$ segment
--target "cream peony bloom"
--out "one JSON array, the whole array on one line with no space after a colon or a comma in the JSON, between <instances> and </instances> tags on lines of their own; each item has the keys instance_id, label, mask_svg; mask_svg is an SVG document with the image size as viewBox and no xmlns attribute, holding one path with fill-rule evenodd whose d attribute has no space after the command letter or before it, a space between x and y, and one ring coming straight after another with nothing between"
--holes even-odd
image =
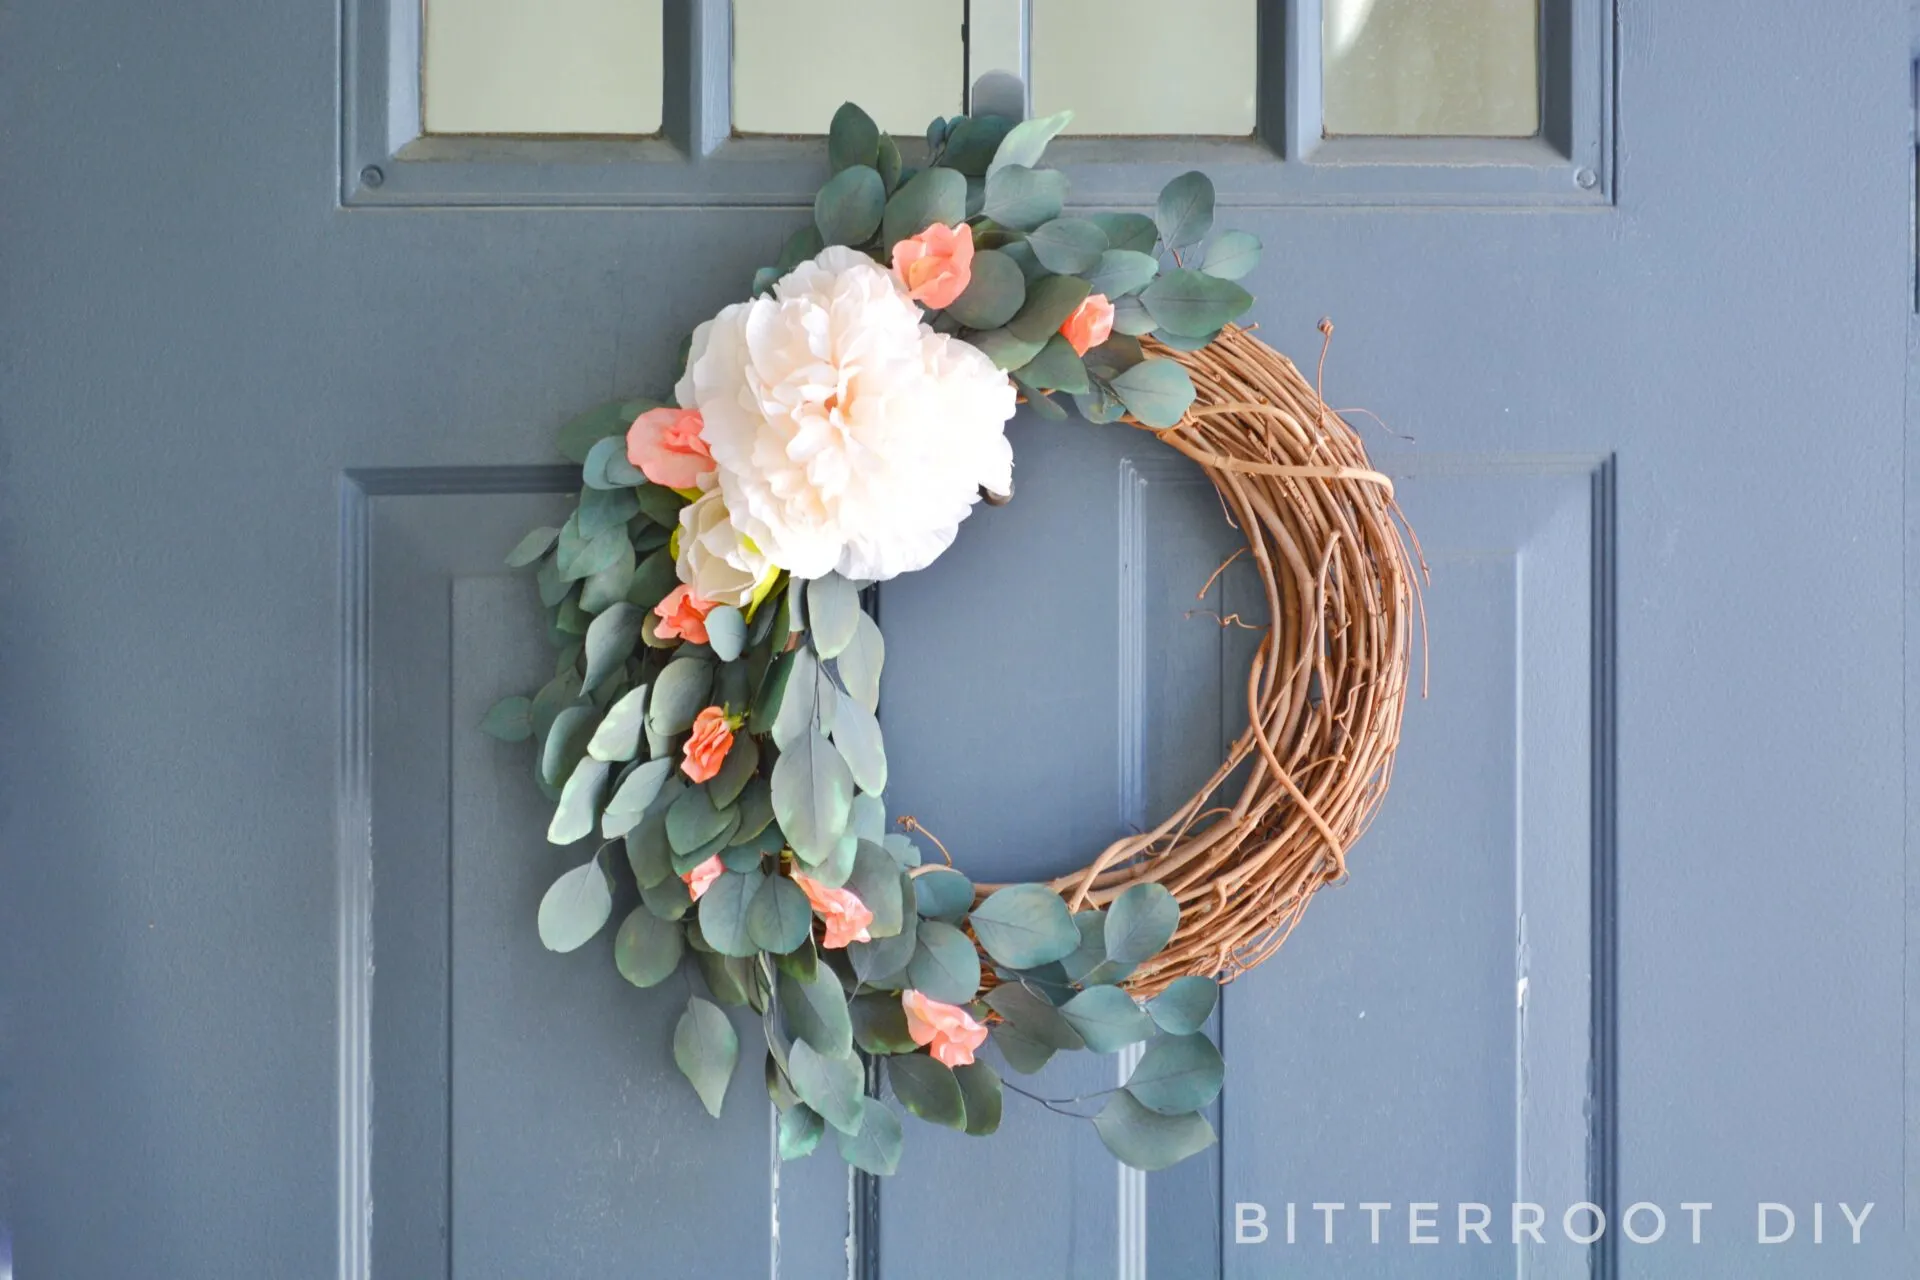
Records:
<instances>
[{"instance_id":1,"label":"cream peony bloom","mask_svg":"<svg viewBox=\"0 0 1920 1280\"><path fill-rule=\"evenodd\" d=\"M741 534L773 565L807 579L835 570L852 579L881 580L924 567L949 546L982 489L1010 493L1012 457L1003 427L1016 408L1013 384L980 350L929 328L894 277L857 250L831 246L778 281L771 295L731 306L695 330L686 374L675 390L682 407L700 409L724 507Z\"/></svg>"},{"instance_id":2,"label":"cream peony bloom","mask_svg":"<svg viewBox=\"0 0 1920 1280\"><path fill-rule=\"evenodd\" d=\"M759 585L777 570L755 544L747 540L729 517L727 506L711 472L700 478L701 495L681 510L676 569L679 580L690 587L694 594L712 602L747 609Z\"/></svg>"}]
</instances>

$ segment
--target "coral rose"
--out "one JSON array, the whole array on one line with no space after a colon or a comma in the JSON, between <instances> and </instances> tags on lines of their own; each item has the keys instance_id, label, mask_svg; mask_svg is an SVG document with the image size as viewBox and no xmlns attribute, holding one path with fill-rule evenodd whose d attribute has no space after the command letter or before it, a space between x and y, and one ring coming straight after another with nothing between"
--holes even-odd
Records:
<instances>
[{"instance_id":1,"label":"coral rose","mask_svg":"<svg viewBox=\"0 0 1920 1280\"><path fill-rule=\"evenodd\" d=\"M1089 350L1104 343L1111 335L1114 317L1114 307L1105 295L1096 293L1084 299L1062 325L1060 331L1067 339L1076 354L1084 357Z\"/></svg>"},{"instance_id":2,"label":"coral rose","mask_svg":"<svg viewBox=\"0 0 1920 1280\"><path fill-rule=\"evenodd\" d=\"M704 620L717 603L694 594L688 586L680 585L668 594L652 611L660 619L656 631L662 639L683 638L694 643L704 643L709 639Z\"/></svg>"},{"instance_id":3,"label":"coral rose","mask_svg":"<svg viewBox=\"0 0 1920 1280\"><path fill-rule=\"evenodd\" d=\"M704 783L716 776L733 742L733 729L722 707L710 706L700 712L693 723L691 735L684 748L683 773L695 783Z\"/></svg>"},{"instance_id":4,"label":"coral rose","mask_svg":"<svg viewBox=\"0 0 1920 1280\"><path fill-rule=\"evenodd\" d=\"M892 267L911 298L936 311L949 306L964 292L970 281L974 249L971 226L962 222L950 227L935 223L917 235L898 242L892 252Z\"/></svg>"},{"instance_id":5,"label":"coral rose","mask_svg":"<svg viewBox=\"0 0 1920 1280\"><path fill-rule=\"evenodd\" d=\"M950 1068L971 1064L974 1060L974 1053L988 1036L987 1028L961 1007L933 1000L917 990L903 991L901 999L910 1036L916 1044L929 1048L932 1057Z\"/></svg>"},{"instance_id":6,"label":"coral rose","mask_svg":"<svg viewBox=\"0 0 1920 1280\"><path fill-rule=\"evenodd\" d=\"M690 489L714 469L714 463L701 433L704 420L696 409L658 408L640 414L629 428L626 439L628 461L652 482L674 489Z\"/></svg>"},{"instance_id":7,"label":"coral rose","mask_svg":"<svg viewBox=\"0 0 1920 1280\"><path fill-rule=\"evenodd\" d=\"M845 888L825 886L804 875L796 873L792 877L824 921L826 928L822 946L829 949L845 948L850 942L871 942L869 927L873 919L873 912L854 894Z\"/></svg>"},{"instance_id":8,"label":"coral rose","mask_svg":"<svg viewBox=\"0 0 1920 1280\"><path fill-rule=\"evenodd\" d=\"M691 900L698 901L725 869L720 857L716 854L680 877L687 884Z\"/></svg>"}]
</instances>

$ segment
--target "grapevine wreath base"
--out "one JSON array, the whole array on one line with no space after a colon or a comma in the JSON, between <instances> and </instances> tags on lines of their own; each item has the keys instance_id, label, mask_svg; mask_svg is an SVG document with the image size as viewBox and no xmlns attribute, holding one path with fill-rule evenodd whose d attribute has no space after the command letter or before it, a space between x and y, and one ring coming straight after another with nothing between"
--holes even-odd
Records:
<instances>
[{"instance_id":1,"label":"grapevine wreath base","mask_svg":"<svg viewBox=\"0 0 1920 1280\"><path fill-rule=\"evenodd\" d=\"M1222 983L1272 954L1318 887L1338 877L1387 788L1406 690L1416 579L1391 485L1295 366L1240 326L1262 246L1249 233L1214 228L1214 187L1197 171L1168 182L1152 212L1065 213L1066 178L1039 162L1068 115L1018 123L986 115L935 120L912 158L851 103L834 116L814 216L754 278L749 296L694 329L670 402L624 399L581 414L560 432L584 485L564 524L532 531L507 561L534 570L557 662L537 693L501 699L482 726L499 739L536 744L535 780L556 806L546 839L558 848L600 842L555 879L538 906L539 937L551 951L574 951L602 934L623 895L630 907L611 940L614 966L634 986L686 985L671 1052L712 1115L740 1082L742 1008L756 1014L782 1159L806 1157L830 1131L844 1160L875 1175L896 1170L904 1141L897 1110L980 1137L999 1128L1004 1089L1088 1122L1121 1162L1158 1170L1207 1147L1226 1066L1207 1032ZM911 817L890 818L879 700L885 641L859 599L864 586L925 567L949 546L979 501L1011 498L1014 462L1004 427L1022 402L1036 415L1149 431L1205 470L1264 588L1267 623L1247 677L1249 724L1204 787L1154 829L1114 842L1081 870L1047 884L976 885ZM1143 1046L1125 1079L1091 1096L1051 1099L1001 1072L1031 1076L1061 1051L1113 1052Z\"/></svg>"}]
</instances>

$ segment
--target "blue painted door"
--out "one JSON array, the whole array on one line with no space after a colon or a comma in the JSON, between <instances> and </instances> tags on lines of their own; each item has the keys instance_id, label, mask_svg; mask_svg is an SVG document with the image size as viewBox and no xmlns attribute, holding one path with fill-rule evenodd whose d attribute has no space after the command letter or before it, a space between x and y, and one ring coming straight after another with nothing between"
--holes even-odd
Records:
<instances>
[{"instance_id":1,"label":"blue painted door","mask_svg":"<svg viewBox=\"0 0 1920 1280\"><path fill-rule=\"evenodd\" d=\"M1120 1171L1085 1128L1012 1099L1003 1133L983 1144L917 1126L900 1176L875 1188L825 1155L777 1168L758 1082L743 1072L717 1124L690 1105L664 1047L672 996L627 988L598 946L562 958L540 950L532 912L562 862L519 754L475 731L485 707L547 661L536 603L501 554L561 501L549 440L572 409L667 382L680 335L740 292L796 220L822 166L817 143L740 142L725 124L726 4L670 0L666 134L639 144L421 139L408 130L409 4L17 3L0 39L0 376L5 1010L0 1209L22 1277L673 1277L1862 1276L1910 1275L1905 894L1912 579L1903 568L1912 189L1909 61L1900 6L1544 1L1542 134L1509 145L1324 138L1311 108L1313 3L1262 5L1259 141L1087 141L1063 154L1085 200L1126 207L1198 163L1268 252L1254 279L1262 335L1309 365L1330 312L1329 400L1354 407L1426 547L1430 691L1409 706L1397 779L1381 818L1273 961L1229 988L1217 1027L1230 1065L1215 1151L1151 1178ZM1018 501L976 516L937 566L883 588L892 797L982 877L1057 873L1184 795L1235 731L1247 635L1211 615L1258 610L1236 569L1204 605L1193 594L1235 543L1204 480L1135 432L1017 421ZM1113 1083L1063 1068L1042 1082L1063 1096Z\"/></svg>"}]
</instances>

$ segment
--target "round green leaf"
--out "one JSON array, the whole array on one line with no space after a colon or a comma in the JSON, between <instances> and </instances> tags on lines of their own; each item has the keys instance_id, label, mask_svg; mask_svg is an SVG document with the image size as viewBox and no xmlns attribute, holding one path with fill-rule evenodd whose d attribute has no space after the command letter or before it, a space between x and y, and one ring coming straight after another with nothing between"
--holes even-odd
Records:
<instances>
[{"instance_id":1,"label":"round green leaf","mask_svg":"<svg viewBox=\"0 0 1920 1280\"><path fill-rule=\"evenodd\" d=\"M872 712L877 710L881 675L885 656L884 640L877 624L869 615L862 613L857 621L855 637L834 661L834 669L847 693Z\"/></svg>"},{"instance_id":2,"label":"round green leaf","mask_svg":"<svg viewBox=\"0 0 1920 1280\"><path fill-rule=\"evenodd\" d=\"M1205 1025L1217 1003L1220 989L1219 984L1209 977L1188 976L1177 979L1147 1004L1149 1014L1162 1031L1177 1036L1194 1034Z\"/></svg>"},{"instance_id":3,"label":"round green leaf","mask_svg":"<svg viewBox=\"0 0 1920 1280\"><path fill-rule=\"evenodd\" d=\"M1077 274L1093 270L1102 260L1103 253L1108 250L1107 235L1097 224L1087 219L1063 217L1048 222L1035 229L1029 236L1027 242L1038 261L1050 271L1060 274Z\"/></svg>"},{"instance_id":4,"label":"round green leaf","mask_svg":"<svg viewBox=\"0 0 1920 1280\"><path fill-rule=\"evenodd\" d=\"M1162 950L1171 939L1179 923L1180 911L1174 895L1162 885L1142 882L1125 889L1107 908L1104 933L1108 959L1121 964L1141 964Z\"/></svg>"},{"instance_id":5,"label":"round green leaf","mask_svg":"<svg viewBox=\"0 0 1920 1280\"><path fill-rule=\"evenodd\" d=\"M552 843L560 845L570 844L590 834L593 830L600 791L610 770L609 763L582 756L567 780L549 827L547 838Z\"/></svg>"},{"instance_id":6,"label":"round green leaf","mask_svg":"<svg viewBox=\"0 0 1920 1280\"><path fill-rule=\"evenodd\" d=\"M708 637L708 643L715 655L723 662L730 662L739 656L744 649L746 638L746 624L739 610L731 606L722 605L711 610L705 621Z\"/></svg>"},{"instance_id":7,"label":"round green leaf","mask_svg":"<svg viewBox=\"0 0 1920 1280\"><path fill-rule=\"evenodd\" d=\"M922 916L956 924L972 905L974 894L973 884L965 875L948 868L936 867L912 876L917 910Z\"/></svg>"},{"instance_id":8,"label":"round green leaf","mask_svg":"<svg viewBox=\"0 0 1920 1280\"><path fill-rule=\"evenodd\" d=\"M586 752L594 758L606 761L631 761L637 753L643 724L648 686L641 685L625 693L610 707L591 737Z\"/></svg>"},{"instance_id":9,"label":"round green leaf","mask_svg":"<svg viewBox=\"0 0 1920 1280\"><path fill-rule=\"evenodd\" d=\"M585 637L586 672L582 686L582 692L590 693L604 681L622 669L635 648L644 612L634 606L623 601L612 605L592 620ZM623 529L614 531L623 541L626 535Z\"/></svg>"},{"instance_id":10,"label":"round green leaf","mask_svg":"<svg viewBox=\"0 0 1920 1280\"><path fill-rule=\"evenodd\" d=\"M903 184L887 204L883 222L882 239L889 248L901 240L915 235L934 223L950 226L963 221L966 215L966 182L964 176L954 169L937 167L922 171Z\"/></svg>"},{"instance_id":11,"label":"round green leaf","mask_svg":"<svg viewBox=\"0 0 1920 1280\"><path fill-rule=\"evenodd\" d=\"M670 846L676 854L688 855L708 844L726 828L728 819L726 811L715 808L706 785L696 785L688 788L673 801L666 812L666 830Z\"/></svg>"},{"instance_id":12,"label":"round green leaf","mask_svg":"<svg viewBox=\"0 0 1920 1280\"><path fill-rule=\"evenodd\" d=\"M672 760L663 758L645 762L628 774L618 787L602 814L602 836L609 839L628 834L636 828L661 790L673 767ZM663 815L660 829L663 849L665 829Z\"/></svg>"},{"instance_id":13,"label":"round green leaf","mask_svg":"<svg viewBox=\"0 0 1920 1280\"><path fill-rule=\"evenodd\" d=\"M744 873L727 871L717 877L697 902L701 936L720 955L743 957L752 956L758 950L750 935L748 923L749 909L765 877L757 868Z\"/></svg>"},{"instance_id":14,"label":"round green leaf","mask_svg":"<svg viewBox=\"0 0 1920 1280\"><path fill-rule=\"evenodd\" d=\"M820 659L836 657L852 640L860 611L858 592L852 583L835 572L806 583L805 606L813 649Z\"/></svg>"},{"instance_id":15,"label":"round green leaf","mask_svg":"<svg viewBox=\"0 0 1920 1280\"><path fill-rule=\"evenodd\" d=\"M837 1132L837 1144L843 1158L850 1165L876 1176L890 1176L897 1170L903 1143L902 1131L898 1118L884 1103L872 1098L861 1098L858 1129L850 1134L844 1127Z\"/></svg>"},{"instance_id":16,"label":"round green leaf","mask_svg":"<svg viewBox=\"0 0 1920 1280\"><path fill-rule=\"evenodd\" d=\"M1200 1115L1163 1116L1147 1108L1124 1090L1115 1093L1094 1120L1095 1129L1111 1153L1125 1165L1148 1172L1164 1169L1210 1146L1216 1140L1211 1125Z\"/></svg>"},{"instance_id":17,"label":"round green leaf","mask_svg":"<svg viewBox=\"0 0 1920 1280\"><path fill-rule=\"evenodd\" d=\"M1036 356L1017 372L1020 381L1045 390L1057 390L1075 394L1087 392L1089 388L1087 367L1063 334L1056 333Z\"/></svg>"},{"instance_id":18,"label":"round green leaf","mask_svg":"<svg viewBox=\"0 0 1920 1280\"><path fill-rule=\"evenodd\" d=\"M725 1012L709 1001L694 995L678 1021L673 1042L675 1063L693 1086L710 1115L719 1117L727 1087L738 1059L738 1037Z\"/></svg>"},{"instance_id":19,"label":"round green leaf","mask_svg":"<svg viewBox=\"0 0 1920 1280\"><path fill-rule=\"evenodd\" d=\"M1176 251L1204 239L1211 229L1214 217L1215 195L1212 183L1203 172L1191 171L1171 180L1159 195L1154 219L1160 239L1168 249Z\"/></svg>"},{"instance_id":20,"label":"round green leaf","mask_svg":"<svg viewBox=\"0 0 1920 1280\"><path fill-rule=\"evenodd\" d=\"M550 785L561 785L586 753L598 712L595 708L585 705L563 707L549 721L543 745L539 776Z\"/></svg>"},{"instance_id":21,"label":"round green leaf","mask_svg":"<svg viewBox=\"0 0 1920 1280\"><path fill-rule=\"evenodd\" d=\"M987 1004L1021 1034L1056 1051L1072 1051L1086 1047L1085 1041L1055 1006L1017 982L1008 982L994 988L986 997Z\"/></svg>"},{"instance_id":22,"label":"round green leaf","mask_svg":"<svg viewBox=\"0 0 1920 1280\"><path fill-rule=\"evenodd\" d=\"M1061 215L1067 187L1065 175L1056 170L1040 170L1020 165L1008 165L992 172L986 179L983 214L1003 226L1021 230L1031 230Z\"/></svg>"},{"instance_id":23,"label":"round green leaf","mask_svg":"<svg viewBox=\"0 0 1920 1280\"><path fill-rule=\"evenodd\" d=\"M1158 241L1158 232L1153 219L1142 214L1129 212L1104 212L1091 215L1090 220L1100 226L1107 235L1111 248L1134 251L1148 255L1153 254Z\"/></svg>"},{"instance_id":24,"label":"round green leaf","mask_svg":"<svg viewBox=\"0 0 1920 1280\"><path fill-rule=\"evenodd\" d=\"M784 749L812 729L817 714L820 683L818 665L810 649L804 646L785 655L771 667L764 698L772 701L772 718L766 728L776 745ZM749 725L750 729L760 731L757 726Z\"/></svg>"},{"instance_id":25,"label":"round green leaf","mask_svg":"<svg viewBox=\"0 0 1920 1280\"><path fill-rule=\"evenodd\" d=\"M825 1125L822 1117L803 1102L795 1102L781 1112L778 1129L778 1156L784 1161L801 1159L812 1153L824 1131Z\"/></svg>"},{"instance_id":26,"label":"round green leaf","mask_svg":"<svg viewBox=\"0 0 1920 1280\"><path fill-rule=\"evenodd\" d=\"M507 556L506 563L509 567L523 567L541 558L554 544L560 531L555 527L539 527L528 533Z\"/></svg>"},{"instance_id":27,"label":"round green leaf","mask_svg":"<svg viewBox=\"0 0 1920 1280\"><path fill-rule=\"evenodd\" d=\"M1130 412L1144 424L1154 428L1168 428L1177 424L1193 401L1195 394L1191 379L1184 367L1169 359L1150 359L1124 371L1112 380L1111 387Z\"/></svg>"},{"instance_id":28,"label":"round green leaf","mask_svg":"<svg viewBox=\"0 0 1920 1280\"><path fill-rule=\"evenodd\" d=\"M868 992L854 997L849 1005L855 1043L864 1052L877 1055L913 1053L918 1047L912 1039L899 997L890 993Z\"/></svg>"},{"instance_id":29,"label":"round green leaf","mask_svg":"<svg viewBox=\"0 0 1920 1280\"><path fill-rule=\"evenodd\" d=\"M637 987L645 988L657 985L676 970L684 953L684 930L680 924L661 920L644 907L636 907L631 911L616 935L614 943L614 956L616 967L622 976Z\"/></svg>"},{"instance_id":30,"label":"round green leaf","mask_svg":"<svg viewBox=\"0 0 1920 1280\"><path fill-rule=\"evenodd\" d=\"M1221 1090L1225 1067L1218 1049L1204 1034L1160 1035L1151 1042L1125 1085L1143 1106L1166 1116L1195 1111L1210 1104Z\"/></svg>"},{"instance_id":31,"label":"round green leaf","mask_svg":"<svg viewBox=\"0 0 1920 1280\"><path fill-rule=\"evenodd\" d=\"M855 852L847 878L843 883L874 914L868 930L872 938L891 937L900 932L904 922L904 877L898 865L882 846L868 841L856 841Z\"/></svg>"},{"instance_id":32,"label":"round green leaf","mask_svg":"<svg viewBox=\"0 0 1920 1280\"><path fill-rule=\"evenodd\" d=\"M921 1052L891 1056L887 1061L888 1080L894 1094L911 1113L928 1122L963 1130L966 1126L966 1112L962 1090L951 1069Z\"/></svg>"},{"instance_id":33,"label":"round green leaf","mask_svg":"<svg viewBox=\"0 0 1920 1280\"><path fill-rule=\"evenodd\" d=\"M986 1136L995 1132L999 1126L1002 1110L1002 1087L999 1075L988 1063L976 1062L952 1069L962 1091L966 1115L965 1132L972 1136Z\"/></svg>"},{"instance_id":34,"label":"round green leaf","mask_svg":"<svg viewBox=\"0 0 1920 1280\"><path fill-rule=\"evenodd\" d=\"M828 147L831 166L836 173L854 166L875 164L878 156L880 133L877 125L863 109L851 102L845 102L835 112L828 132Z\"/></svg>"},{"instance_id":35,"label":"round green leaf","mask_svg":"<svg viewBox=\"0 0 1920 1280\"><path fill-rule=\"evenodd\" d=\"M826 245L858 245L871 238L879 228L886 204L885 187L879 174L874 168L862 164L845 168L830 178L817 194L814 205L815 223Z\"/></svg>"},{"instance_id":36,"label":"round green leaf","mask_svg":"<svg viewBox=\"0 0 1920 1280\"><path fill-rule=\"evenodd\" d=\"M759 741L747 734L736 734L718 773L706 785L715 804L722 807L733 805L748 783L755 776L759 759Z\"/></svg>"},{"instance_id":37,"label":"round green leaf","mask_svg":"<svg viewBox=\"0 0 1920 1280\"><path fill-rule=\"evenodd\" d=\"M984 354L1002 371L1020 368L1033 358L1045 344L1045 340L1031 341L1016 337L1007 329L1001 328L971 335L967 340Z\"/></svg>"},{"instance_id":38,"label":"round green leaf","mask_svg":"<svg viewBox=\"0 0 1920 1280\"><path fill-rule=\"evenodd\" d=\"M495 704L488 712L482 722L483 731L504 742L524 741L532 735L531 700L524 696L510 696Z\"/></svg>"},{"instance_id":39,"label":"round green leaf","mask_svg":"<svg viewBox=\"0 0 1920 1280\"><path fill-rule=\"evenodd\" d=\"M767 878L757 891L748 909L747 924L749 938L759 950L783 955L798 948L808 939L812 921L811 908L805 895L793 881L786 876L775 875Z\"/></svg>"},{"instance_id":40,"label":"round green leaf","mask_svg":"<svg viewBox=\"0 0 1920 1280\"><path fill-rule=\"evenodd\" d=\"M1224 279L1237 280L1250 273L1258 264L1262 246L1258 238L1250 233L1231 229L1222 233L1209 244L1201 268L1206 274Z\"/></svg>"},{"instance_id":41,"label":"round green leaf","mask_svg":"<svg viewBox=\"0 0 1920 1280\"><path fill-rule=\"evenodd\" d=\"M856 786L869 795L884 793L888 777L888 768L881 731L875 716L856 700L844 699L837 705L831 737L847 765Z\"/></svg>"},{"instance_id":42,"label":"round green leaf","mask_svg":"<svg viewBox=\"0 0 1920 1280\"><path fill-rule=\"evenodd\" d=\"M805 983L783 970L778 976L777 991L780 1010L791 1033L821 1053L831 1057L850 1054L853 1047L852 1027L846 995L839 978L831 968L823 965L817 968L812 981Z\"/></svg>"},{"instance_id":43,"label":"round green leaf","mask_svg":"<svg viewBox=\"0 0 1920 1280\"><path fill-rule=\"evenodd\" d=\"M1159 272L1159 262L1149 254L1130 250L1110 249L1101 254L1096 264L1086 275L1092 292L1101 294L1117 304L1120 299L1152 283Z\"/></svg>"},{"instance_id":44,"label":"round green leaf","mask_svg":"<svg viewBox=\"0 0 1920 1280\"><path fill-rule=\"evenodd\" d=\"M560 876L544 895L538 910L538 932L544 946L556 952L568 952L577 949L593 937L605 923L611 913L612 899L609 882L596 857Z\"/></svg>"},{"instance_id":45,"label":"round green leaf","mask_svg":"<svg viewBox=\"0 0 1920 1280\"><path fill-rule=\"evenodd\" d=\"M771 774L772 808L784 834L798 855L809 862L818 862L831 853L845 832L850 815L854 783L846 764L839 753L817 729L810 730L782 749Z\"/></svg>"},{"instance_id":46,"label":"round green leaf","mask_svg":"<svg viewBox=\"0 0 1920 1280\"><path fill-rule=\"evenodd\" d=\"M1162 334L1197 339L1206 337L1240 316L1252 306L1252 295L1235 282L1185 268L1164 272L1142 291L1140 298Z\"/></svg>"},{"instance_id":47,"label":"round green leaf","mask_svg":"<svg viewBox=\"0 0 1920 1280\"><path fill-rule=\"evenodd\" d=\"M917 917L908 916L903 919L903 928L899 934L865 943L857 942L849 944L848 959L858 980L865 985L893 989L902 985L910 962L917 953Z\"/></svg>"},{"instance_id":48,"label":"round green leaf","mask_svg":"<svg viewBox=\"0 0 1920 1280\"><path fill-rule=\"evenodd\" d=\"M1006 323L1006 329L1018 339L1044 344L1053 336L1090 293L1088 282L1080 277L1053 275L1036 280L1028 289L1025 302L1015 316Z\"/></svg>"},{"instance_id":49,"label":"round green leaf","mask_svg":"<svg viewBox=\"0 0 1920 1280\"><path fill-rule=\"evenodd\" d=\"M958 1004L972 1000L981 984L978 954L966 936L953 926L935 921L924 921L917 927L917 942L907 969L907 984L931 998L945 1003Z\"/></svg>"},{"instance_id":50,"label":"round green leaf","mask_svg":"<svg viewBox=\"0 0 1920 1280\"><path fill-rule=\"evenodd\" d=\"M1019 312L1026 298L1027 284L1019 268L1005 253L994 249L983 249L974 254L971 277L966 289L946 309L946 314L958 323L971 329L990 330L998 328Z\"/></svg>"},{"instance_id":51,"label":"round green leaf","mask_svg":"<svg viewBox=\"0 0 1920 1280\"><path fill-rule=\"evenodd\" d=\"M1056 893L1038 884L1012 885L997 891L972 910L969 920L982 946L996 962L1014 969L1028 969L1062 959L1077 947L1081 936L1065 903Z\"/></svg>"},{"instance_id":52,"label":"round green leaf","mask_svg":"<svg viewBox=\"0 0 1920 1280\"><path fill-rule=\"evenodd\" d=\"M860 1128L863 1122L862 1103L863 1072L857 1059L851 1056L835 1057L822 1055L804 1040L796 1040L789 1049L788 1074L794 1090L804 1102L842 1133Z\"/></svg>"},{"instance_id":53,"label":"round green leaf","mask_svg":"<svg viewBox=\"0 0 1920 1280\"><path fill-rule=\"evenodd\" d=\"M654 681L647 711L647 725L655 732L667 737L686 731L706 704L713 680L713 664L699 657L681 657L669 662Z\"/></svg>"},{"instance_id":54,"label":"round green leaf","mask_svg":"<svg viewBox=\"0 0 1920 1280\"><path fill-rule=\"evenodd\" d=\"M1023 1074L1033 1074L1045 1066L1055 1052L1053 1048L1035 1039L1008 1023L1002 1022L992 1028L991 1037L1008 1064Z\"/></svg>"},{"instance_id":55,"label":"round green leaf","mask_svg":"<svg viewBox=\"0 0 1920 1280\"><path fill-rule=\"evenodd\" d=\"M1073 114L1069 109L1047 117L1027 120L1012 127L1001 141L995 152L987 170L988 176L1009 165L1035 166L1039 163L1049 142L1071 122Z\"/></svg>"},{"instance_id":56,"label":"round green leaf","mask_svg":"<svg viewBox=\"0 0 1920 1280\"><path fill-rule=\"evenodd\" d=\"M1155 1030L1151 1019L1124 990L1116 986L1096 985L1083 990L1060 1007L1059 1012L1083 1038L1088 1048L1100 1053L1112 1052L1127 1045L1146 1039Z\"/></svg>"}]
</instances>

